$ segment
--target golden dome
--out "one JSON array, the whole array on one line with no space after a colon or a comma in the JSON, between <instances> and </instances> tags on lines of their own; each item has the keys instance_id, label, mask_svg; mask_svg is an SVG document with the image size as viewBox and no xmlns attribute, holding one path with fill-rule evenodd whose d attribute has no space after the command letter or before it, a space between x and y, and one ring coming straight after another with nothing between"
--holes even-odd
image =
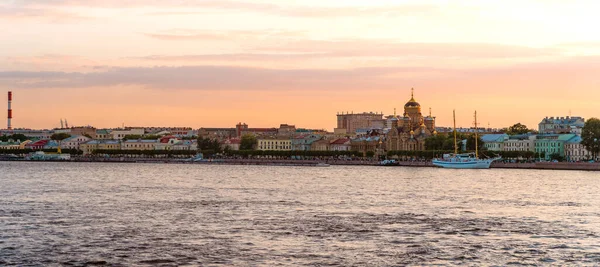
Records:
<instances>
[{"instance_id":1,"label":"golden dome","mask_svg":"<svg viewBox=\"0 0 600 267\"><path fill-rule=\"evenodd\" d=\"M406 103L404 107L407 108L415 108L420 107L420 105L414 98L414 88L410 89L412 90L411 95L411 99Z\"/></svg>"}]
</instances>

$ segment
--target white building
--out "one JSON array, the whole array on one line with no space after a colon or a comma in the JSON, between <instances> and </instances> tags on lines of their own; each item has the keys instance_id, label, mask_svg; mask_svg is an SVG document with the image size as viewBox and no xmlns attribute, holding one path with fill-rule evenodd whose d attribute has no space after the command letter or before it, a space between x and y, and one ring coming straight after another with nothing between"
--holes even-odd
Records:
<instances>
[{"instance_id":1,"label":"white building","mask_svg":"<svg viewBox=\"0 0 600 267\"><path fill-rule=\"evenodd\" d=\"M481 137L481 138L484 143L484 147L489 151L504 151L504 146L505 142L510 138L507 134L486 134Z\"/></svg>"},{"instance_id":2,"label":"white building","mask_svg":"<svg viewBox=\"0 0 600 267\"><path fill-rule=\"evenodd\" d=\"M351 149L351 139L347 138L341 138L331 142L330 146L330 150L333 151L350 151Z\"/></svg>"},{"instance_id":3,"label":"white building","mask_svg":"<svg viewBox=\"0 0 600 267\"><path fill-rule=\"evenodd\" d=\"M543 119L538 125L540 135L541 134L567 134L565 133L581 134L581 130L585 123L585 119L581 117L572 117L569 116L565 117L547 117Z\"/></svg>"},{"instance_id":4,"label":"white building","mask_svg":"<svg viewBox=\"0 0 600 267\"><path fill-rule=\"evenodd\" d=\"M258 150L262 150L283 151L291 151L292 149L292 141L291 139L277 138L267 138L263 139L258 139L257 142L257 146Z\"/></svg>"},{"instance_id":5,"label":"white building","mask_svg":"<svg viewBox=\"0 0 600 267\"><path fill-rule=\"evenodd\" d=\"M61 148L64 149L80 149L80 144L87 142L91 140L91 138L84 136L73 136L68 138L61 141Z\"/></svg>"},{"instance_id":6,"label":"white building","mask_svg":"<svg viewBox=\"0 0 600 267\"><path fill-rule=\"evenodd\" d=\"M565 158L569 161L577 162L580 161L587 161L592 159L592 153L587 150L581 143L582 140L580 136L578 136L573 139L565 143ZM594 160L600 161L600 156Z\"/></svg>"},{"instance_id":7,"label":"white building","mask_svg":"<svg viewBox=\"0 0 600 267\"><path fill-rule=\"evenodd\" d=\"M122 149L125 150L155 150L158 143L158 140L154 140L134 139L130 139L132 140L127 140L122 142Z\"/></svg>"},{"instance_id":8,"label":"white building","mask_svg":"<svg viewBox=\"0 0 600 267\"><path fill-rule=\"evenodd\" d=\"M523 135L519 135L511 136L506 140L504 142L502 147L503 151L528 151L535 152L535 145L536 135L530 135L527 134Z\"/></svg>"}]
</instances>

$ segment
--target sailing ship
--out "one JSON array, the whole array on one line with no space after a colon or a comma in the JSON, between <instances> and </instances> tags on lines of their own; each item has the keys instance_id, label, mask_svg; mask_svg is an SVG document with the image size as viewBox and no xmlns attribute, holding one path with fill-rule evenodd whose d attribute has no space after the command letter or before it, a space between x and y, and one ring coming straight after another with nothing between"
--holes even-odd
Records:
<instances>
[{"instance_id":1,"label":"sailing ship","mask_svg":"<svg viewBox=\"0 0 600 267\"><path fill-rule=\"evenodd\" d=\"M486 169L490 168L491 163L501 158L480 159L478 153L478 136L477 117L477 113L475 110L475 153L468 153L458 154L457 139L456 124L455 111L453 111L454 127L454 154L444 154L442 159L433 159L432 163L436 166L445 168L458 169Z\"/></svg>"}]
</instances>

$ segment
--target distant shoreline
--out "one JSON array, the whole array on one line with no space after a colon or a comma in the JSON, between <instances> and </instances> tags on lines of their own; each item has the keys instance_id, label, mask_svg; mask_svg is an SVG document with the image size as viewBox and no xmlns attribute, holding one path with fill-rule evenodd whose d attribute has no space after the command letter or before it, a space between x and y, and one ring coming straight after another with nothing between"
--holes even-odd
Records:
<instances>
[{"instance_id":1,"label":"distant shoreline","mask_svg":"<svg viewBox=\"0 0 600 267\"><path fill-rule=\"evenodd\" d=\"M109 163L151 163L174 164L197 164L220 165L251 165L274 166L315 166L320 163L339 166L379 166L388 168L399 167L419 167L436 168L430 161L400 161L398 166L381 166L378 161L356 160L291 160L269 159L209 159L201 161L192 161L184 159L162 158L74 158L70 160L51 160L43 161L0 158L0 161L39 162L86 162ZM515 163L494 162L490 168L505 169L526 169L549 170L567 170L600 171L600 163L581 163L559 162Z\"/></svg>"}]
</instances>

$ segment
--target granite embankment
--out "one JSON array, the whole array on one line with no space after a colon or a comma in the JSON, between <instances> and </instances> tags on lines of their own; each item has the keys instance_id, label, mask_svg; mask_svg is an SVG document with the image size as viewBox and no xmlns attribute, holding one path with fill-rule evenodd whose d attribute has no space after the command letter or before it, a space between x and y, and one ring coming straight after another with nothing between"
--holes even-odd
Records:
<instances>
[{"instance_id":1,"label":"granite embankment","mask_svg":"<svg viewBox=\"0 0 600 267\"><path fill-rule=\"evenodd\" d=\"M160 163L183 164L208 164L231 165L262 165L285 166L314 166L320 163L324 163L332 165L378 166L380 162L372 160L334 160L330 159L324 160L317 159L313 160L270 159L211 159L199 161L192 161L188 159L162 158L129 158L125 157L121 158L85 157L74 157L69 161L74 162L102 162L125 163ZM600 163L581 163L559 162L512 163L499 162L495 162L490 166L493 168L516 169L530 169L553 170L573 170L600 171ZM430 161L400 161L398 166L391 167L434 167ZM0 161L10 160L1 157Z\"/></svg>"}]
</instances>

